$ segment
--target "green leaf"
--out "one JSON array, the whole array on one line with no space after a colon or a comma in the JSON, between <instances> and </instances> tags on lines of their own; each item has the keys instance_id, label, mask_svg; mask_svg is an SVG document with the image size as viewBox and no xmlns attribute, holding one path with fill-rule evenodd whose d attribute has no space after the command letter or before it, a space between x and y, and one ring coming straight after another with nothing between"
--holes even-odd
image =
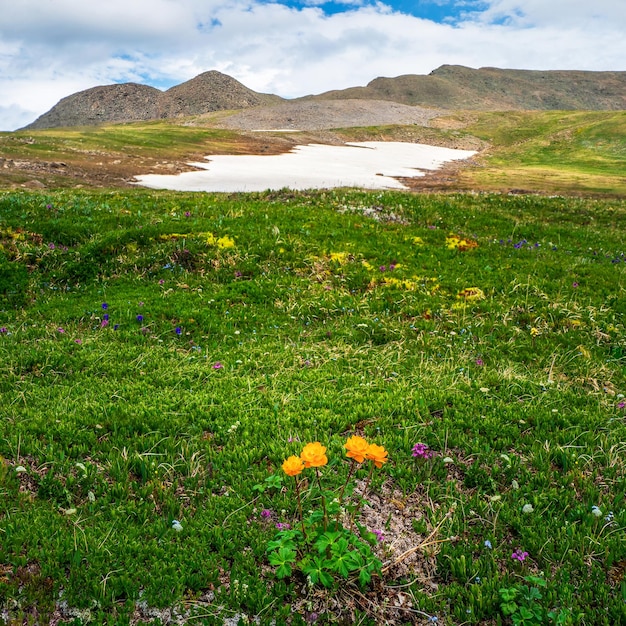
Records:
<instances>
[{"instance_id":1,"label":"green leaf","mask_svg":"<svg viewBox=\"0 0 626 626\"><path fill-rule=\"evenodd\" d=\"M500 606L502 613L506 616L511 616L517 611L518 607L517 603L511 601L508 602L503 602Z\"/></svg>"},{"instance_id":2,"label":"green leaf","mask_svg":"<svg viewBox=\"0 0 626 626\"><path fill-rule=\"evenodd\" d=\"M499 593L501 598L505 603L514 600L518 594L518 590L515 588L500 588Z\"/></svg>"},{"instance_id":3,"label":"green leaf","mask_svg":"<svg viewBox=\"0 0 626 626\"><path fill-rule=\"evenodd\" d=\"M536 586L545 588L547 586L547 582L545 578L541 576L529 575L525 577L524 576L524 580Z\"/></svg>"},{"instance_id":4,"label":"green leaf","mask_svg":"<svg viewBox=\"0 0 626 626\"><path fill-rule=\"evenodd\" d=\"M265 480L266 486L269 488L274 488L279 489L282 487L283 479L282 475L269 475Z\"/></svg>"},{"instance_id":5,"label":"green leaf","mask_svg":"<svg viewBox=\"0 0 626 626\"><path fill-rule=\"evenodd\" d=\"M362 587L366 586L371 580L371 575L369 571L365 568L362 568L359 573L359 579L358 577L359 582Z\"/></svg>"},{"instance_id":6,"label":"green leaf","mask_svg":"<svg viewBox=\"0 0 626 626\"><path fill-rule=\"evenodd\" d=\"M269 556L269 560L270 564L275 566L279 566L283 565L287 563L291 563L295 562L297 556L296 551L286 546L282 546L278 551L272 552Z\"/></svg>"},{"instance_id":7,"label":"green leaf","mask_svg":"<svg viewBox=\"0 0 626 626\"><path fill-rule=\"evenodd\" d=\"M331 532L329 531L320 536L316 542L315 541L315 546L320 554L326 552L327 548L332 547L335 542L340 538L341 534L340 532Z\"/></svg>"},{"instance_id":8,"label":"green leaf","mask_svg":"<svg viewBox=\"0 0 626 626\"><path fill-rule=\"evenodd\" d=\"M533 618L534 617L534 613L526 607L522 606L519 609L519 613L521 617L525 620L529 620Z\"/></svg>"},{"instance_id":9,"label":"green leaf","mask_svg":"<svg viewBox=\"0 0 626 626\"><path fill-rule=\"evenodd\" d=\"M339 557L331 562L331 568L345 578L348 578L349 570L345 561L343 557Z\"/></svg>"},{"instance_id":10,"label":"green leaf","mask_svg":"<svg viewBox=\"0 0 626 626\"><path fill-rule=\"evenodd\" d=\"M290 565L286 563L282 565L276 570L276 576L279 578L284 578L290 576L292 573L292 569Z\"/></svg>"},{"instance_id":11,"label":"green leaf","mask_svg":"<svg viewBox=\"0 0 626 626\"><path fill-rule=\"evenodd\" d=\"M320 574L319 579L321 583L324 587L329 588L333 586L334 579L333 578L330 574L324 571L320 571L319 574Z\"/></svg>"},{"instance_id":12,"label":"green leaf","mask_svg":"<svg viewBox=\"0 0 626 626\"><path fill-rule=\"evenodd\" d=\"M348 545L348 541L344 538L340 536L335 543L331 544L331 551L333 555L338 555L342 554L347 551Z\"/></svg>"}]
</instances>

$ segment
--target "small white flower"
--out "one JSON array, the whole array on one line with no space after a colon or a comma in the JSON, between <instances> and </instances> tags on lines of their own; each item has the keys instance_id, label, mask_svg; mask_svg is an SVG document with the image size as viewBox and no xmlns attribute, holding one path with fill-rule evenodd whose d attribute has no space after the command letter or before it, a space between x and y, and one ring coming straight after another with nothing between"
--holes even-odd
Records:
<instances>
[{"instance_id":1,"label":"small white flower","mask_svg":"<svg viewBox=\"0 0 626 626\"><path fill-rule=\"evenodd\" d=\"M177 520L173 520L172 523L172 529L176 531L177 532L181 532L183 529L183 527L181 523Z\"/></svg>"},{"instance_id":2,"label":"small white flower","mask_svg":"<svg viewBox=\"0 0 626 626\"><path fill-rule=\"evenodd\" d=\"M591 513L596 517L601 517L603 514L600 508L594 505L593 507L592 505Z\"/></svg>"},{"instance_id":3,"label":"small white flower","mask_svg":"<svg viewBox=\"0 0 626 626\"><path fill-rule=\"evenodd\" d=\"M451 457L447 456L443 459L443 463L446 464L450 464L454 463L454 461Z\"/></svg>"},{"instance_id":4,"label":"small white flower","mask_svg":"<svg viewBox=\"0 0 626 626\"><path fill-rule=\"evenodd\" d=\"M27 472L26 468L20 465L20 466L15 467L15 472L18 473L23 473Z\"/></svg>"},{"instance_id":5,"label":"small white flower","mask_svg":"<svg viewBox=\"0 0 626 626\"><path fill-rule=\"evenodd\" d=\"M533 512L534 511L534 507L531 504L527 503L522 508L522 512L526 514L529 514Z\"/></svg>"}]
</instances>

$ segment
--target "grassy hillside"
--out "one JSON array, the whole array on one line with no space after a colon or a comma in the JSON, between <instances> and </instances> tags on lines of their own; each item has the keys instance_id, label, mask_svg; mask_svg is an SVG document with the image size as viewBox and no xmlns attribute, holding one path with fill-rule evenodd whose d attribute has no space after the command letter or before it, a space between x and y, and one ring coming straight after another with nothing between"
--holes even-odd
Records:
<instances>
[{"instance_id":1,"label":"grassy hillside","mask_svg":"<svg viewBox=\"0 0 626 626\"><path fill-rule=\"evenodd\" d=\"M626 622L625 533L626 287L626 202L531 196L333 192L212 195L117 191L3 192L0 197L0 619L7 623L125 624L130 623L272 623L449 624L616 624ZM372 443L362 464L346 456L347 438L357 435ZM306 470L297 458L285 467L302 469L294 478L282 470L284 460L301 454L314 465ZM321 442L326 454L311 454L311 442Z\"/></svg>"},{"instance_id":2,"label":"grassy hillside","mask_svg":"<svg viewBox=\"0 0 626 626\"><path fill-rule=\"evenodd\" d=\"M461 180L466 186L495 190L509 187L527 190L561 193L573 192L598 194L609 193L625 196L626 189L626 112L599 112L546 112L486 113L474 118L464 127L464 131L488 141L492 147L481 161L482 168L464 171Z\"/></svg>"}]
</instances>

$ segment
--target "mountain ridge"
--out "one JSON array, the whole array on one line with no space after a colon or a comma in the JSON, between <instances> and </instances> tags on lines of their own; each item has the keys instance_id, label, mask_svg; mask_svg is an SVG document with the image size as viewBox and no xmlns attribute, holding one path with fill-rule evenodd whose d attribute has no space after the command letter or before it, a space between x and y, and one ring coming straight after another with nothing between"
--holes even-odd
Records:
<instances>
[{"instance_id":1,"label":"mountain ridge","mask_svg":"<svg viewBox=\"0 0 626 626\"><path fill-rule=\"evenodd\" d=\"M382 77L375 78L365 85L287 100L276 95L255 92L230 76L211 70L164 91L146 85L126 83L94 87L68 96L22 130L31 130L69 126L89 126L103 124L178 118L225 110L240 110L293 102L340 100L386 100L406 105L449 110L626 110L626 71L530 70L486 67L474 69L458 65L443 65L426 75L408 74L392 78Z\"/></svg>"}]
</instances>

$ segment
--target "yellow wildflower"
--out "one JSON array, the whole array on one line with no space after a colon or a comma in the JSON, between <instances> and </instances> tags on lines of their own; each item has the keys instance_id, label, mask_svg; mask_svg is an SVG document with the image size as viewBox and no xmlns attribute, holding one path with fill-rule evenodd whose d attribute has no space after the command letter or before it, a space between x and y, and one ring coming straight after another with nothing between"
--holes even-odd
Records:
<instances>
[{"instance_id":1,"label":"yellow wildflower","mask_svg":"<svg viewBox=\"0 0 626 626\"><path fill-rule=\"evenodd\" d=\"M347 450L346 457L354 459L357 463L361 463L365 460L368 448L368 444L366 440L359 436L351 436L346 442L344 446Z\"/></svg>"},{"instance_id":2,"label":"yellow wildflower","mask_svg":"<svg viewBox=\"0 0 626 626\"><path fill-rule=\"evenodd\" d=\"M349 259L349 254L346 252L331 252L330 255L330 260L339 263L340 265L346 263Z\"/></svg>"},{"instance_id":3,"label":"yellow wildflower","mask_svg":"<svg viewBox=\"0 0 626 626\"><path fill-rule=\"evenodd\" d=\"M461 298L472 301L477 300L481 300L485 298L484 292L480 288L474 287L470 287L464 289L457 294L457 298Z\"/></svg>"},{"instance_id":4,"label":"yellow wildflower","mask_svg":"<svg viewBox=\"0 0 626 626\"><path fill-rule=\"evenodd\" d=\"M235 243L233 239L231 237L225 236L221 236L217 241L217 247L221 249L224 249L231 248L235 247Z\"/></svg>"},{"instance_id":5,"label":"yellow wildflower","mask_svg":"<svg viewBox=\"0 0 626 626\"><path fill-rule=\"evenodd\" d=\"M388 453L384 447L373 444L369 444L366 453L366 459L374 461L377 468L381 468L383 464L388 461Z\"/></svg>"},{"instance_id":6,"label":"yellow wildflower","mask_svg":"<svg viewBox=\"0 0 626 626\"><path fill-rule=\"evenodd\" d=\"M314 442L306 445L302 451L300 457L304 464L304 468L315 467L320 467L326 465L328 461L326 454L326 447L322 446L319 442Z\"/></svg>"},{"instance_id":7,"label":"yellow wildflower","mask_svg":"<svg viewBox=\"0 0 626 626\"><path fill-rule=\"evenodd\" d=\"M451 234L446 238L445 242L447 249L457 249L460 251L465 251L474 248L478 248L478 243L471 239L467 238L463 238L457 235Z\"/></svg>"},{"instance_id":8,"label":"yellow wildflower","mask_svg":"<svg viewBox=\"0 0 626 626\"><path fill-rule=\"evenodd\" d=\"M302 459L294 455L292 455L283 462L282 467L283 471L289 476L295 476L303 471L304 465Z\"/></svg>"}]
</instances>

